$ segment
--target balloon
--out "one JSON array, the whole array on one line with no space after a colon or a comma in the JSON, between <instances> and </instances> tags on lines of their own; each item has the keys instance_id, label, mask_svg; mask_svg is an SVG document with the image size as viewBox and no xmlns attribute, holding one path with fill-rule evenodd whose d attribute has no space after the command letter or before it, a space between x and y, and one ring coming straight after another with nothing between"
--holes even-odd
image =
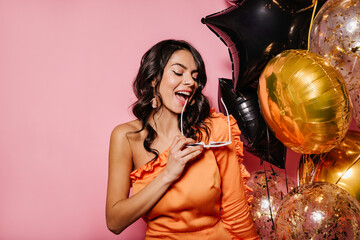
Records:
<instances>
[{"instance_id":1,"label":"balloon","mask_svg":"<svg viewBox=\"0 0 360 240\"><path fill-rule=\"evenodd\" d=\"M299 7L303 8L312 7L313 5L314 0L291 0L298 5L299 5ZM328 0L318 0L317 6L319 7L320 5L320 7Z\"/></svg>"},{"instance_id":2,"label":"balloon","mask_svg":"<svg viewBox=\"0 0 360 240\"><path fill-rule=\"evenodd\" d=\"M354 88L350 93L351 99L353 106L353 118L354 118L356 122L358 127L360 128L360 85L358 88Z\"/></svg>"},{"instance_id":3,"label":"balloon","mask_svg":"<svg viewBox=\"0 0 360 240\"><path fill-rule=\"evenodd\" d=\"M319 182L311 184L305 184L296 188L289 193L280 204L275 220L275 231L277 239L360 239L360 205L358 201L343 189L334 184L323 182Z\"/></svg>"},{"instance_id":4,"label":"balloon","mask_svg":"<svg viewBox=\"0 0 360 240\"><path fill-rule=\"evenodd\" d=\"M341 143L326 154L316 155L302 155L301 160L299 163L298 172L298 180L299 184L308 183L312 181L321 182L327 182L335 184L343 188L360 202L360 183L359 179L360 173L360 132L349 130Z\"/></svg>"},{"instance_id":5,"label":"balloon","mask_svg":"<svg viewBox=\"0 0 360 240\"><path fill-rule=\"evenodd\" d=\"M333 64L343 77L348 88L351 92L354 86L360 86L360 0L329 0L320 10L314 21L310 36L310 50L322 56L327 59Z\"/></svg>"},{"instance_id":6,"label":"balloon","mask_svg":"<svg viewBox=\"0 0 360 240\"><path fill-rule=\"evenodd\" d=\"M360 128L360 107L358 102L356 102L356 95L359 96L360 82L360 0L329 0L322 7L314 20L310 36L310 50L328 59L339 72L342 76L350 93L354 105L353 114L357 124Z\"/></svg>"},{"instance_id":7,"label":"balloon","mask_svg":"<svg viewBox=\"0 0 360 240\"><path fill-rule=\"evenodd\" d=\"M295 181L291 179L287 179L285 175L282 173L267 170L265 171L258 171L252 172L250 177L247 183L248 186L254 190L252 193L254 197L254 199L252 203L251 212L255 227L259 235L263 239L276 239L275 235L274 226L273 226L276 213L281 202L286 194L292 190L296 186Z\"/></svg>"},{"instance_id":8,"label":"balloon","mask_svg":"<svg viewBox=\"0 0 360 240\"><path fill-rule=\"evenodd\" d=\"M302 8L312 7L313 0L293 0L290 2L289 2L285 0L278 0L277 2L288 2L288 4L295 4ZM242 0L228 0L229 3L234 4L239 4L244 1ZM320 0L318 1L321 5L322 4L327 1L325 0ZM283 4L285 3L281 3Z\"/></svg>"},{"instance_id":9,"label":"balloon","mask_svg":"<svg viewBox=\"0 0 360 240\"><path fill-rule=\"evenodd\" d=\"M344 137L350 125L351 119L351 105L348 92L343 81L340 76L330 63L318 55L304 50L286 50L271 60L264 69L259 81L258 95L262 113L266 121L274 132L276 137L287 147L298 153L311 154L316 154L329 151L339 143Z\"/></svg>"},{"instance_id":10,"label":"balloon","mask_svg":"<svg viewBox=\"0 0 360 240\"><path fill-rule=\"evenodd\" d=\"M285 169L286 149L282 143L276 138L268 128L260 112L260 108L258 102L257 93L256 89L250 87L239 94L235 94L233 91L233 81L229 79L219 78L219 97L222 97L230 113L237 121L238 126L242 133L241 136L245 149L249 152L261 159L261 164L266 161L282 169ZM221 112L225 113L225 111L220 103L219 106Z\"/></svg>"},{"instance_id":11,"label":"balloon","mask_svg":"<svg viewBox=\"0 0 360 240\"><path fill-rule=\"evenodd\" d=\"M299 11L304 5L303 1L281 0L276 1L268 0L246 0L238 2L234 5L222 11L209 15L202 19L202 22L220 38L228 48L232 63L234 85L236 92L251 85L257 86L258 79L267 62L276 55L280 53L284 50L293 48L300 49L307 48L307 39L312 12L311 8L301 11ZM308 7L309 0L304 4Z\"/></svg>"}]
</instances>

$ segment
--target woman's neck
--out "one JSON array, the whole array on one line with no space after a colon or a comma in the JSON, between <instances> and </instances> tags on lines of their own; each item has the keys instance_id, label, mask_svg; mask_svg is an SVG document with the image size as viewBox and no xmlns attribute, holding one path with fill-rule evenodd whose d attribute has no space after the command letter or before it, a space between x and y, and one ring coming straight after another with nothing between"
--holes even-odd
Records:
<instances>
[{"instance_id":1,"label":"woman's neck","mask_svg":"<svg viewBox=\"0 0 360 240\"><path fill-rule=\"evenodd\" d=\"M178 115L172 112L164 110L165 109L160 109L159 111L154 114L151 114L148 120L150 124L155 130L156 131L159 138L164 138L172 142L173 138L177 135L181 134L178 127Z\"/></svg>"}]
</instances>

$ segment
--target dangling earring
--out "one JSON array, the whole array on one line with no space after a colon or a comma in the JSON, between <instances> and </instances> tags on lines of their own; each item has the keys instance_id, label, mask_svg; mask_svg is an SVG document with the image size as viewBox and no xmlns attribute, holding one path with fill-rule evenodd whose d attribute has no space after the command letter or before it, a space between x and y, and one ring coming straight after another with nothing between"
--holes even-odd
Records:
<instances>
[{"instance_id":1,"label":"dangling earring","mask_svg":"<svg viewBox=\"0 0 360 240\"><path fill-rule=\"evenodd\" d=\"M155 97L151 100L151 104L152 108L156 109L158 107L158 103Z\"/></svg>"}]
</instances>

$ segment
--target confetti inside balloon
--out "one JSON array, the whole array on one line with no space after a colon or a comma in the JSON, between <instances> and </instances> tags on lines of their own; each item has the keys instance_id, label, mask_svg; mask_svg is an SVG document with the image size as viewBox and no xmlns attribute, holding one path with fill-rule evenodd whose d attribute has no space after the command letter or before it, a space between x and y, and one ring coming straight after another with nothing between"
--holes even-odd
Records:
<instances>
[{"instance_id":1,"label":"confetti inside balloon","mask_svg":"<svg viewBox=\"0 0 360 240\"><path fill-rule=\"evenodd\" d=\"M353 118L354 118L356 122L358 127L360 128L360 85L359 87L355 87L350 93L351 99L353 106Z\"/></svg>"},{"instance_id":2,"label":"confetti inside balloon","mask_svg":"<svg viewBox=\"0 0 360 240\"><path fill-rule=\"evenodd\" d=\"M296 185L295 181L291 178L287 178L282 172L275 172L269 170L265 171L258 171L251 173L251 176L247 183L248 186L253 189L252 193L254 197L252 204L251 213L254 223L256 229L259 235L263 239L276 239L275 234L274 222L275 216L279 206L285 195L293 189Z\"/></svg>"},{"instance_id":3,"label":"confetti inside balloon","mask_svg":"<svg viewBox=\"0 0 360 240\"><path fill-rule=\"evenodd\" d=\"M314 182L327 182L335 184L343 188L360 202L360 178L359 180L360 172L360 132L351 130L349 130L346 135L343 141L329 152L325 154L315 155L302 155L298 170L298 180L299 184Z\"/></svg>"},{"instance_id":4,"label":"confetti inside balloon","mask_svg":"<svg viewBox=\"0 0 360 240\"><path fill-rule=\"evenodd\" d=\"M320 55L329 60L342 76L351 95L354 107L353 110L353 116L358 126L360 127L360 108L358 100L354 99L359 97L360 85L360 0L328 0L321 8L315 19L310 35L310 50Z\"/></svg>"},{"instance_id":5,"label":"confetti inside balloon","mask_svg":"<svg viewBox=\"0 0 360 240\"><path fill-rule=\"evenodd\" d=\"M258 95L262 113L266 121L274 132L277 138L287 147L298 153L311 154L316 154L329 151L339 143L345 135L349 127L351 119L351 105L348 92L344 83L341 77L331 64L323 58L314 53L303 50L286 50L271 60L267 65L263 71L259 81Z\"/></svg>"},{"instance_id":6,"label":"confetti inside balloon","mask_svg":"<svg viewBox=\"0 0 360 240\"><path fill-rule=\"evenodd\" d=\"M287 195L281 203L275 219L275 230L277 239L312 239L316 240L323 239L360 239L360 205L358 201L343 189L334 184L323 182L317 182L312 184L305 184L296 188Z\"/></svg>"},{"instance_id":7,"label":"confetti inside balloon","mask_svg":"<svg viewBox=\"0 0 360 240\"><path fill-rule=\"evenodd\" d=\"M322 7L314 20L310 35L310 50L322 56L330 61L336 69L340 72L344 79L349 90L360 83L360 0L328 0Z\"/></svg>"}]
</instances>

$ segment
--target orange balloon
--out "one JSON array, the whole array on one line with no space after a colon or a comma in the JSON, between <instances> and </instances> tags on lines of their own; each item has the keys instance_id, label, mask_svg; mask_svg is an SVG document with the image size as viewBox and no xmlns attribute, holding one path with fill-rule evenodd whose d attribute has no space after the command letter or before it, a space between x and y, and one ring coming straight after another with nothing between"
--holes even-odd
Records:
<instances>
[{"instance_id":1,"label":"orange balloon","mask_svg":"<svg viewBox=\"0 0 360 240\"><path fill-rule=\"evenodd\" d=\"M278 139L287 147L298 153L309 154L317 154L330 151L334 147L343 139L350 125L351 117L351 105L348 92L344 82L333 66L326 60L317 54L303 50L286 50L271 60L264 69L259 80L258 95L262 113L266 121Z\"/></svg>"}]
</instances>

